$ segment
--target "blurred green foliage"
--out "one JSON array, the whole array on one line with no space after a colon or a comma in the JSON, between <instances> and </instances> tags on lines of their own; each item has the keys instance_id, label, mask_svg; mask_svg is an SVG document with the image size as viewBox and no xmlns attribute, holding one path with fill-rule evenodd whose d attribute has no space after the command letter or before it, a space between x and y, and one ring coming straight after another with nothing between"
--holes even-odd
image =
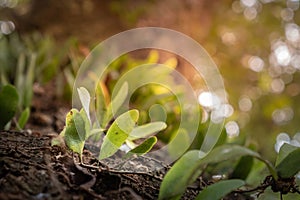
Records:
<instances>
[{"instance_id":1,"label":"blurred green foliage","mask_svg":"<svg viewBox=\"0 0 300 200\"><path fill-rule=\"evenodd\" d=\"M64 88L64 78L59 74L68 63L68 51L70 47L75 45L74 40L71 39L64 44L58 51L56 47L56 42L50 37L36 33L25 36L21 36L17 33L13 33L8 35L2 35L0 38L0 61L1 65L0 70L0 86L11 84L15 86L19 97L17 109L15 113L20 120L16 125L18 129L22 129L26 123L30 113L30 109L32 101L34 84L36 83L40 84L44 84L52 80L56 79L57 88Z\"/></svg>"}]
</instances>

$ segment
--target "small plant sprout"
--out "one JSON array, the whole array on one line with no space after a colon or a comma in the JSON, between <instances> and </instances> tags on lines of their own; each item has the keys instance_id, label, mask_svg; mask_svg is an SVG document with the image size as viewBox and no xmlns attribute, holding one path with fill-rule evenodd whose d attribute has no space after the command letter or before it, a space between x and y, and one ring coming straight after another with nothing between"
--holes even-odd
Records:
<instances>
[{"instance_id":1,"label":"small plant sprout","mask_svg":"<svg viewBox=\"0 0 300 200\"><path fill-rule=\"evenodd\" d=\"M14 116L17 110L19 96L15 87L11 85L6 85L1 88L0 89L0 130L4 129L5 127L10 121Z\"/></svg>"},{"instance_id":2,"label":"small plant sprout","mask_svg":"<svg viewBox=\"0 0 300 200\"><path fill-rule=\"evenodd\" d=\"M270 186L273 192L279 192L282 200L282 194L295 193L300 194L300 192L297 188L295 178L296 174L300 172L300 148L286 143L280 148L280 150L274 167L268 160L263 159L258 153L242 146L225 144L215 147L212 151L207 154L203 154L198 150L193 150L189 151L178 160L165 176L160 188L159 199L180 199L188 185L192 184L203 171L205 166L224 162L229 159L233 159L240 158L240 162L238 162L237 167L241 167L238 173L234 173L235 177L231 176L231 179L227 180L221 180L203 189L196 198L200 200L207 199L212 200L216 200L220 199L228 194L246 184L248 175L250 174L252 170L255 171L255 167L248 170L244 165L252 163L252 159L244 159L247 158L255 158L265 164L269 174L261 185L251 190L243 190L239 189L237 193L255 193L258 195L264 192L266 188ZM239 164L242 160L244 164L243 166Z\"/></svg>"},{"instance_id":3,"label":"small plant sprout","mask_svg":"<svg viewBox=\"0 0 300 200\"><path fill-rule=\"evenodd\" d=\"M138 126L137 122L139 118L139 111L135 109L130 110L123 113L116 117L116 118L111 125L106 125L113 119L113 111L117 112L125 101L128 93L128 83L125 82L120 89L113 100L108 104L107 108L101 110L102 121L93 124L91 120L89 108L90 108L91 98L89 92L83 87L77 89L82 106L80 111L74 108L70 110L66 117L65 127L58 137L52 140L52 145L58 145L61 143L59 138L63 137L67 146L74 152L79 154L80 158L80 162L82 162L82 155L85 142L90 136L105 133L102 144L100 149L99 158L101 160L109 157L116 153L123 145L127 145L129 147L126 156L134 155L132 154L142 155L150 151L157 141L157 137L153 136L156 132L163 130L168 126L163 122L157 121ZM140 145L136 144L134 140L138 140L149 137L150 138L144 140ZM96 95L96 103L100 104L99 99L104 99ZM96 124L102 124L101 128L94 128L99 126ZM100 137L94 137L100 140Z\"/></svg>"}]
</instances>

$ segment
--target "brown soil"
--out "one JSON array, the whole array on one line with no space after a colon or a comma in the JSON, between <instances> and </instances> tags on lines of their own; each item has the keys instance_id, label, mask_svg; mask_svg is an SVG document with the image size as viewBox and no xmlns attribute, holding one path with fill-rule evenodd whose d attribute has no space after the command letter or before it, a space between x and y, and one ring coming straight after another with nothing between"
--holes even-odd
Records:
<instances>
[{"instance_id":1,"label":"brown soil","mask_svg":"<svg viewBox=\"0 0 300 200\"><path fill-rule=\"evenodd\" d=\"M153 199L157 198L160 183L160 179L148 174L127 174L111 171L100 164L91 155L88 151L83 152L85 160L89 166L84 166L77 163L76 158L66 148L56 147L51 147L50 143L52 135L44 135L38 132L19 132L9 131L7 132L1 132L0 147L0 156L1 154L0 165L1 169L0 176L0 199L97 199Z\"/></svg>"}]
</instances>

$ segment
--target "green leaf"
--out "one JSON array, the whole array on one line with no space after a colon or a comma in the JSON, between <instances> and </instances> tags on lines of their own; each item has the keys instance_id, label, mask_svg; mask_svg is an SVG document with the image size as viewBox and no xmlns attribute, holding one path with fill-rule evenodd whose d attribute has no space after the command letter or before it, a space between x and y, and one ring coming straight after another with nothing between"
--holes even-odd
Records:
<instances>
[{"instance_id":1,"label":"green leaf","mask_svg":"<svg viewBox=\"0 0 300 200\"><path fill-rule=\"evenodd\" d=\"M0 92L0 129L4 129L5 125L13 118L17 110L19 96L15 87L11 85L5 85Z\"/></svg>"},{"instance_id":2,"label":"green leaf","mask_svg":"<svg viewBox=\"0 0 300 200\"><path fill-rule=\"evenodd\" d=\"M149 110L149 116L152 122L153 121L166 121L167 117L167 115L166 111L162 105L158 104L155 104L151 106Z\"/></svg>"},{"instance_id":3,"label":"green leaf","mask_svg":"<svg viewBox=\"0 0 300 200\"><path fill-rule=\"evenodd\" d=\"M75 77L72 72L70 68L65 68L63 72L67 82L70 88L72 88L74 84L75 80Z\"/></svg>"},{"instance_id":4,"label":"green leaf","mask_svg":"<svg viewBox=\"0 0 300 200\"><path fill-rule=\"evenodd\" d=\"M88 136L89 138L92 134L92 131L91 122L86 113L84 109L81 109L80 112L79 112L84 122L84 126L85 130L84 140L88 139Z\"/></svg>"},{"instance_id":5,"label":"green leaf","mask_svg":"<svg viewBox=\"0 0 300 200\"><path fill-rule=\"evenodd\" d=\"M64 137L67 146L74 152L79 153L80 157L81 158L84 146L86 133L85 130L85 123L83 119L78 110L74 109L70 109L72 110L67 114L66 119L66 125L64 129L61 133L60 135Z\"/></svg>"},{"instance_id":6,"label":"green leaf","mask_svg":"<svg viewBox=\"0 0 300 200\"><path fill-rule=\"evenodd\" d=\"M118 151L118 150L128 137L130 133L133 129L138 119L139 115L139 111L134 109L126 112L119 116L113 123L108 130L106 135L101 146L99 157L99 159L103 159L109 157Z\"/></svg>"},{"instance_id":7,"label":"green leaf","mask_svg":"<svg viewBox=\"0 0 300 200\"><path fill-rule=\"evenodd\" d=\"M187 153L176 162L173 167L169 170L164 179L161 185L159 199L178 199L184 192L186 187L190 184L194 182L196 178L200 175L201 171L201 167L208 164L212 164L221 162L230 159L235 159L239 157L248 155L256 158L264 162L267 166L274 177L277 178L276 172L273 166L267 161L262 159L259 154L247 148L241 146L235 145L223 145L215 148L208 154L204 154L203 152L194 150Z\"/></svg>"},{"instance_id":8,"label":"green leaf","mask_svg":"<svg viewBox=\"0 0 300 200\"><path fill-rule=\"evenodd\" d=\"M196 150L192 150L183 155L172 167L168 172L164 178L160 188L159 197L158 199L162 200L163 199L167 199L171 200L180 199L180 197L184 192L186 187L193 182L196 177L194 175L197 170L199 170L198 164L199 160L205 156L204 154L200 154L200 151Z\"/></svg>"},{"instance_id":9,"label":"green leaf","mask_svg":"<svg viewBox=\"0 0 300 200\"><path fill-rule=\"evenodd\" d=\"M278 175L282 178L288 178L293 176L300 171L300 148L297 148L297 149L291 152L277 165L276 169L278 173Z\"/></svg>"},{"instance_id":10,"label":"green leaf","mask_svg":"<svg viewBox=\"0 0 300 200\"><path fill-rule=\"evenodd\" d=\"M36 59L37 57L35 53L32 53L30 57L29 66L27 70L27 72L24 84L25 87L22 89L24 89L23 104L22 106L26 107L30 107L33 95L33 91L34 75L35 70L36 66Z\"/></svg>"},{"instance_id":11,"label":"green leaf","mask_svg":"<svg viewBox=\"0 0 300 200\"><path fill-rule=\"evenodd\" d=\"M237 179L232 179L230 180L223 180L209 186L200 192L198 196L197 195L196 200L219 200L226 195L232 191L246 184L245 183L245 182L241 180Z\"/></svg>"},{"instance_id":12,"label":"green leaf","mask_svg":"<svg viewBox=\"0 0 300 200\"><path fill-rule=\"evenodd\" d=\"M26 62L26 57L24 53L21 53L18 58L17 68L16 69L15 76L15 80L14 85L16 88L18 92L20 98L19 101L19 108L22 109L23 109L24 94L26 91L26 83L25 85L26 75L24 74Z\"/></svg>"},{"instance_id":13,"label":"green leaf","mask_svg":"<svg viewBox=\"0 0 300 200\"><path fill-rule=\"evenodd\" d=\"M243 156L239 161L237 165L236 165L234 170L231 176L232 179L236 178L245 180L248 176L251 171L253 164L254 160L253 157L249 156Z\"/></svg>"},{"instance_id":14,"label":"green leaf","mask_svg":"<svg viewBox=\"0 0 300 200\"><path fill-rule=\"evenodd\" d=\"M86 114L88 121L89 119L90 125L91 123L90 114L89 110L91 98L89 93L87 89L83 87L79 87L81 88L77 88L77 89L81 103Z\"/></svg>"},{"instance_id":15,"label":"green leaf","mask_svg":"<svg viewBox=\"0 0 300 200\"><path fill-rule=\"evenodd\" d=\"M108 106L107 111L105 117L105 119L103 121L103 127L106 127L107 123L110 121L114 114L116 114L118 112L122 105L125 101L127 97L128 93L128 84L126 81L121 87L120 89Z\"/></svg>"},{"instance_id":16,"label":"green leaf","mask_svg":"<svg viewBox=\"0 0 300 200\"><path fill-rule=\"evenodd\" d=\"M260 160L254 160L252 168L249 174L248 175L246 180L247 184L252 185L257 185L261 184L262 178L263 177L265 177L269 175L268 171L265 170L265 165L264 163L259 161Z\"/></svg>"},{"instance_id":17,"label":"green leaf","mask_svg":"<svg viewBox=\"0 0 300 200\"><path fill-rule=\"evenodd\" d=\"M21 114L19 119L18 121L18 125L20 129L23 129L29 118L30 114L30 109L28 106Z\"/></svg>"},{"instance_id":18,"label":"green leaf","mask_svg":"<svg viewBox=\"0 0 300 200\"><path fill-rule=\"evenodd\" d=\"M107 111L107 105L105 95L105 93L107 97L108 95L108 93L106 88L104 84L100 81L99 82L97 85L95 92L95 99L96 97L95 103L96 115L99 122L102 122L98 124L103 127L101 128L105 128L107 122L105 122L105 115Z\"/></svg>"},{"instance_id":19,"label":"green leaf","mask_svg":"<svg viewBox=\"0 0 300 200\"><path fill-rule=\"evenodd\" d=\"M294 146L287 143L284 143L280 149L280 150L277 157L275 166L276 166L280 163L281 163L284 158L290 154L288 153L290 153L298 148L300 148L295 146Z\"/></svg>"},{"instance_id":20,"label":"green leaf","mask_svg":"<svg viewBox=\"0 0 300 200\"><path fill-rule=\"evenodd\" d=\"M88 128L87 130L86 126L86 120L84 119L85 113L82 108L80 111L81 112L76 112L73 114L73 118L77 132L78 135L81 141L85 141L87 137L88 134L87 133Z\"/></svg>"},{"instance_id":21,"label":"green leaf","mask_svg":"<svg viewBox=\"0 0 300 200\"><path fill-rule=\"evenodd\" d=\"M145 124L134 128L130 134L130 135L128 139L132 140L142 138L146 138L151 135L164 129L167 127L166 123L162 122L150 122L152 123Z\"/></svg>"},{"instance_id":22,"label":"green leaf","mask_svg":"<svg viewBox=\"0 0 300 200\"><path fill-rule=\"evenodd\" d=\"M126 154L129 156L130 156L134 154L141 155L143 155L151 150L156 143L157 142L157 138L154 136L152 137L151 137L147 139L141 144L135 148L131 150Z\"/></svg>"}]
</instances>

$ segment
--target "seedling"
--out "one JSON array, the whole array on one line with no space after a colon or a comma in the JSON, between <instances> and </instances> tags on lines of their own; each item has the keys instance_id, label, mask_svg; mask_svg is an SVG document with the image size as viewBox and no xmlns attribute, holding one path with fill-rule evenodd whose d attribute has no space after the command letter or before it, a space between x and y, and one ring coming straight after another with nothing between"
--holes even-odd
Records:
<instances>
[{"instance_id":1,"label":"seedling","mask_svg":"<svg viewBox=\"0 0 300 200\"><path fill-rule=\"evenodd\" d=\"M131 149L127 152L127 156L135 154L141 155L150 151L157 141L156 137L151 135L166 128L168 126L163 122L152 122L141 126L137 126L137 122L139 117L139 111L135 109L130 110L118 116L113 122L113 123L106 128L108 122L112 120L113 116L113 111L117 113L126 99L128 92L128 84L125 82L118 93L105 110L101 110L102 121L98 123L92 123L89 110L91 101L90 93L86 89L82 87L77 90L83 108L79 112L77 109L73 109L67 114L65 127L58 137L63 137L67 146L74 152L80 154L80 161L82 161L82 154L84 146L86 140L93 135L98 136L105 132L106 134L103 139L99 155L99 160L104 159L109 157L116 153L120 149L122 145L126 145ZM135 144L135 140L146 138L151 136L139 145ZM56 138L52 140L52 145L56 145L60 143L60 139ZM98 124L102 124L102 127L95 128ZM99 137L94 137L99 139Z\"/></svg>"},{"instance_id":2,"label":"seedling","mask_svg":"<svg viewBox=\"0 0 300 200\"><path fill-rule=\"evenodd\" d=\"M203 171L204 166L221 163L229 159L235 159L242 156L241 160L243 160L244 165L247 165L246 160L252 161L248 159L242 159L246 156L255 158L263 162L269 170L269 174L261 185L251 190L235 190L245 184L246 179L236 179L222 180L203 189L199 194L196 199L202 200L204 199L217 200L234 190L238 193L254 193L260 192L256 195L259 195L264 192L266 188L270 186L273 192L280 192L281 200L283 194L294 193L300 193L296 185L295 176L300 170L300 148L288 144L284 144L279 153L275 167L268 161L264 159L256 152L244 147L236 145L229 145L225 144L214 148L209 154L204 154L197 150L189 151L178 160L166 175L161 185L159 196L159 199L180 199L181 195L185 192L185 188L196 180ZM251 171L246 168L248 175ZM238 164L237 166L245 167ZM243 174L243 177L248 177Z\"/></svg>"}]
</instances>

